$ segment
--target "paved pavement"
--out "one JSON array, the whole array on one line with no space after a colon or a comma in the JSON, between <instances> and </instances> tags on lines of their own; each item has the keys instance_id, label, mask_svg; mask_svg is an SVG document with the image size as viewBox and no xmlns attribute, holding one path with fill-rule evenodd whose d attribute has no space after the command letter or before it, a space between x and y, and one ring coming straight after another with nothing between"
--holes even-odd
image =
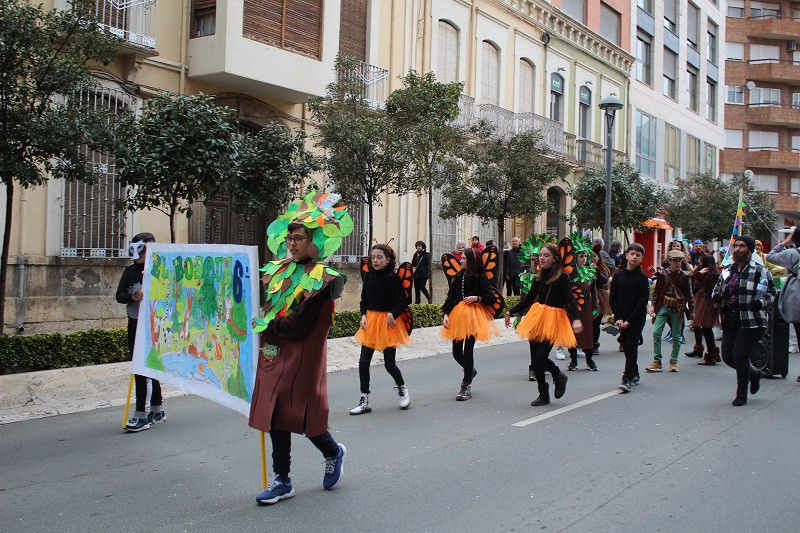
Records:
<instances>
[{"instance_id":1,"label":"paved pavement","mask_svg":"<svg viewBox=\"0 0 800 533\"><path fill-rule=\"evenodd\" d=\"M303 438L293 437L292 476L297 495L270 508L257 506L253 498L260 489L258 433L247 426L245 417L200 397L188 396L167 400L168 422L141 433L127 434L121 430L122 408L118 407L0 425L0 532L55 531L237 531L558 531L581 532L657 531L682 532L797 531L800 515L796 500L800 487L796 455L800 385L794 379L800 357L791 356L789 379L764 380L761 391L743 407L731 407L736 377L728 366L703 367L682 356L680 373L642 373L642 383L626 395L616 389L624 361L611 336L602 334L599 372L570 372L566 396L541 409L529 406L537 387L527 380L527 344L514 342L476 349L477 376L471 402L455 402L460 371L448 353L403 362L400 367L412 393L411 408L400 411L390 376L378 366L372 370L372 414L348 416L358 397L358 372L351 369L329 374L330 430L348 449L343 480L333 491L321 490L321 454ZM653 345L648 341L641 349L640 366L650 362ZM358 347L352 346L348 366L354 366ZM123 374L117 397L128 387ZM415 337L422 347L434 338Z\"/></svg>"},{"instance_id":2,"label":"paved pavement","mask_svg":"<svg viewBox=\"0 0 800 533\"><path fill-rule=\"evenodd\" d=\"M0 424L124 405L127 400L127 393L130 377L130 362L117 363L7 375L0 376ZM441 339L439 327L417 329L412 334L412 343L399 349L397 357L398 361L449 353L451 349L449 341ZM360 345L352 338L331 339L328 344L328 372L357 368L360 349ZM506 329L502 324L502 320L497 320L502 336L481 345L491 346L520 340L513 329ZM187 393L166 385L162 391L165 398L181 396ZM372 363L382 363L382 356L377 353Z\"/></svg>"}]
</instances>

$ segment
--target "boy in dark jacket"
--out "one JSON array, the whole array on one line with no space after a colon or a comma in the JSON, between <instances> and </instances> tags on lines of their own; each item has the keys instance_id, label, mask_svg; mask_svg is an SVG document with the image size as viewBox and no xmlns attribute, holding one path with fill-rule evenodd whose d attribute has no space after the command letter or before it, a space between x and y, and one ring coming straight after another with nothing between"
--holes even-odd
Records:
<instances>
[{"instance_id":1,"label":"boy in dark jacket","mask_svg":"<svg viewBox=\"0 0 800 533\"><path fill-rule=\"evenodd\" d=\"M640 343L647 314L647 306L649 294L649 283L647 275L643 272L640 266L645 250L641 244L633 243L628 246L625 254L626 262L626 267L617 271L612 277L610 289L610 303L614 316L615 323L620 332L620 341L623 347L625 355L625 367L622 380L619 387L625 394L631 390L631 386L639 383L638 360L638 347Z\"/></svg>"},{"instance_id":2,"label":"boy in dark jacket","mask_svg":"<svg viewBox=\"0 0 800 533\"><path fill-rule=\"evenodd\" d=\"M146 247L147 242L156 242L152 233L138 233L132 240L129 246L129 252L134 262L123 271L116 293L116 302L125 304L128 318L128 344L129 350L132 356L135 340L139 309L139 305L143 298L142 286ZM163 410L161 389L159 381L152 379L152 391L150 400L151 408L149 414L145 412L147 389L147 377L135 374L136 404L136 409L132 417L128 420L125 430L131 432L137 432L148 429L152 423L160 423L165 421L165 415Z\"/></svg>"}]
</instances>

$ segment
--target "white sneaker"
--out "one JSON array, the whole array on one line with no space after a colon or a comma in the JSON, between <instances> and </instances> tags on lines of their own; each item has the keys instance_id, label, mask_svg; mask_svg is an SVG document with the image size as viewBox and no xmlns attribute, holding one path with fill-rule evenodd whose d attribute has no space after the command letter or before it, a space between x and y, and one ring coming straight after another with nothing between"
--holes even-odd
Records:
<instances>
[{"instance_id":1,"label":"white sneaker","mask_svg":"<svg viewBox=\"0 0 800 533\"><path fill-rule=\"evenodd\" d=\"M585 354L583 350L581 349L577 349L576 351L577 353L577 357L581 358L585 358Z\"/></svg>"},{"instance_id":2,"label":"white sneaker","mask_svg":"<svg viewBox=\"0 0 800 533\"><path fill-rule=\"evenodd\" d=\"M368 401L368 395L362 394L360 398L359 402L357 406L350 410L350 415L358 415L366 413L371 412L371 408Z\"/></svg>"},{"instance_id":3,"label":"white sneaker","mask_svg":"<svg viewBox=\"0 0 800 533\"><path fill-rule=\"evenodd\" d=\"M559 347L556 352L556 359L559 360L564 360L566 359L565 354L562 348Z\"/></svg>"},{"instance_id":4,"label":"white sneaker","mask_svg":"<svg viewBox=\"0 0 800 533\"><path fill-rule=\"evenodd\" d=\"M401 409L407 409L410 404L410 397L407 385L401 385L394 388L398 391L399 399L399 405Z\"/></svg>"}]
</instances>

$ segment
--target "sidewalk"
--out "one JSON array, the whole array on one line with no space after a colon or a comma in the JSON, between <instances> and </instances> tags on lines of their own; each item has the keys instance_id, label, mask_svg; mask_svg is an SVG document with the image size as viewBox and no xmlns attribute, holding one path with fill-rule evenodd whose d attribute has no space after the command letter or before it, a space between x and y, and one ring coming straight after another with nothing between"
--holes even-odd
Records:
<instances>
[{"instance_id":1,"label":"sidewalk","mask_svg":"<svg viewBox=\"0 0 800 533\"><path fill-rule=\"evenodd\" d=\"M125 405L130 376L130 362L14 374L0 376L0 424L15 422L110 407ZM440 326L413 330L411 344L398 348L397 361L413 359L451 352L451 342L440 338ZM328 340L328 373L357 368L360 351L360 345L353 337ZM476 348L513 342L520 340L513 328L506 329L501 319L496 321L502 335L484 343L477 343ZM165 385L163 389L163 397L168 398L186 395L184 391ZM373 359L373 364L383 364L382 354L378 352Z\"/></svg>"}]
</instances>

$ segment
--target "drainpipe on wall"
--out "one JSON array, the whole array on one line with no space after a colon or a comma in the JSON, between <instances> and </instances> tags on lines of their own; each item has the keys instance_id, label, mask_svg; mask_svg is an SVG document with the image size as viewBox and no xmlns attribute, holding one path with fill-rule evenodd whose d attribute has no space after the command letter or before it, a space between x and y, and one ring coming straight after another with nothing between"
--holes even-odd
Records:
<instances>
[{"instance_id":1,"label":"drainpipe on wall","mask_svg":"<svg viewBox=\"0 0 800 533\"><path fill-rule=\"evenodd\" d=\"M179 95L186 95L186 74L188 66L187 65L187 49L189 36L186 31L189 8L188 0L182 0L181 29L180 34L181 38L180 53L180 62L181 66L179 82Z\"/></svg>"}]
</instances>

